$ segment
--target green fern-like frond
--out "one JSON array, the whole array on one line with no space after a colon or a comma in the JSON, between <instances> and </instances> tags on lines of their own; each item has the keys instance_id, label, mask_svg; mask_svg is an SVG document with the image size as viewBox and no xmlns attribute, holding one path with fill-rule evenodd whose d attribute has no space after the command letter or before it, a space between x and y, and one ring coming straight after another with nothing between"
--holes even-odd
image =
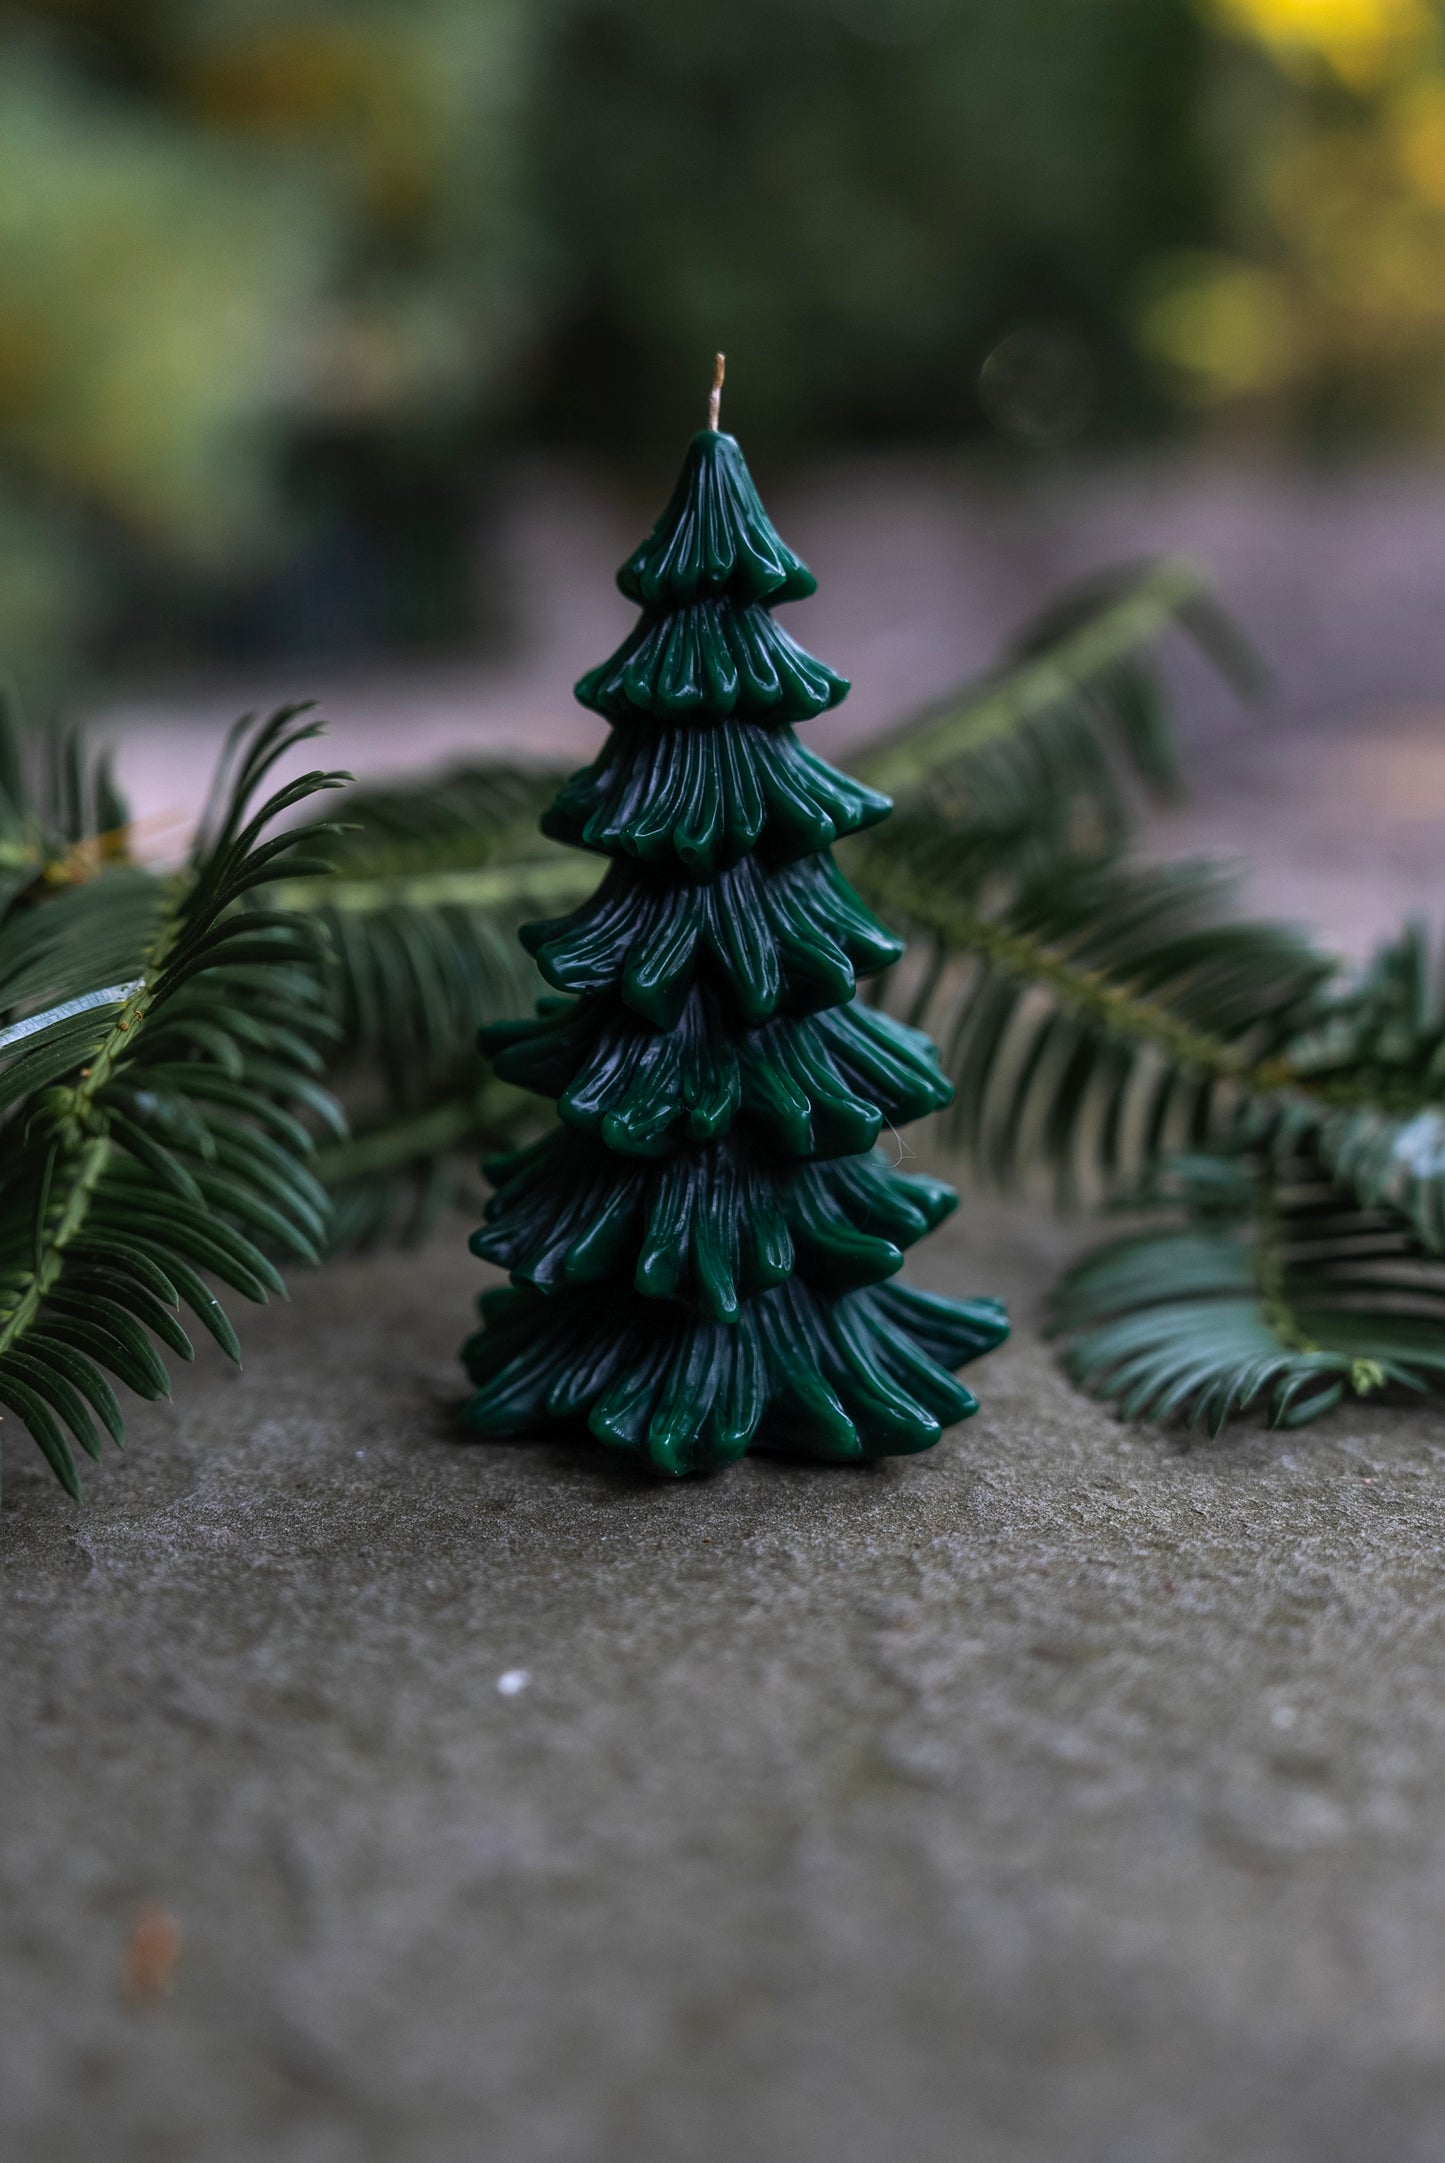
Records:
<instances>
[{"instance_id":1,"label":"green fern-like frond","mask_svg":"<svg viewBox=\"0 0 1445 2163\"><path fill-rule=\"evenodd\" d=\"M445 1212L480 1204L479 1152L513 1140L538 1124L535 1100L490 1076L479 1059L480 1076L471 1088L440 1096L419 1111L383 1113L361 1130L321 1150L314 1167L332 1202L331 1239L333 1249L365 1251L388 1245L412 1246L424 1242Z\"/></svg>"},{"instance_id":2,"label":"green fern-like frond","mask_svg":"<svg viewBox=\"0 0 1445 2163\"><path fill-rule=\"evenodd\" d=\"M322 1080L328 1026L318 998L315 940L294 916L260 906L256 895L307 845L298 833L266 834L275 819L346 777L313 771L254 804L276 762L320 730L289 708L259 726L241 724L228 745L227 780L199 834L187 870L165 883L141 873L107 873L38 909L24 931L6 921L15 966L1 995L12 1018L0 1040L0 1403L30 1431L68 1491L79 1492L73 1445L98 1456L102 1429L125 1439L115 1380L146 1398L170 1394L162 1348L185 1360L194 1352L177 1315L183 1303L234 1358L236 1333L202 1271L251 1300L282 1289L271 1251L316 1260L326 1239L327 1197L305 1162L315 1147L308 1118L340 1124ZM76 987L77 980L120 972L102 1000ZM25 961L26 942L43 933L44 957Z\"/></svg>"},{"instance_id":3,"label":"green fern-like frond","mask_svg":"<svg viewBox=\"0 0 1445 2163\"><path fill-rule=\"evenodd\" d=\"M1423 1107L1407 1114L1392 1113L1367 1103L1326 1115L1320 1123L1318 1142L1321 1157L1337 1180L1352 1191L1364 1206L1397 1210L1429 1251L1445 1255L1445 1107Z\"/></svg>"},{"instance_id":4,"label":"green fern-like frond","mask_svg":"<svg viewBox=\"0 0 1445 2163\"><path fill-rule=\"evenodd\" d=\"M923 958L908 1014L935 1038L957 1095L949 1116L952 1134L988 1175L1009 1182L1047 1166L1064 1198L1092 1180L1113 1187L1165 1153L1202 1142L1248 1094L1278 1095L1289 1079L1280 1054L1313 1009L1332 964L1288 928L1234 918L1230 875L1207 863L1141 867L1116 860L1062 860L987 909L940 841L908 867L869 863L868 894L911 934Z\"/></svg>"},{"instance_id":5,"label":"green fern-like frond","mask_svg":"<svg viewBox=\"0 0 1445 2163\"><path fill-rule=\"evenodd\" d=\"M457 771L421 783L357 792L348 800L346 825L329 844L327 876L288 879L277 889L276 904L317 922L329 953L328 984L333 1011L342 1031L340 1059L372 1062L385 1076L388 1107L413 1111L467 1069L479 1024L515 1011L536 994L535 971L515 939L519 922L579 898L599 874L541 839L536 823L559 777L500 767Z\"/></svg>"},{"instance_id":6,"label":"green fern-like frond","mask_svg":"<svg viewBox=\"0 0 1445 2163\"><path fill-rule=\"evenodd\" d=\"M536 1115L527 1099L492 1082L476 1043L479 1026L527 1009L542 986L518 938L521 922L567 909L595 884L601 869L543 839L537 821L562 779L558 773L499 764L350 794L345 825L327 845L327 874L288 878L276 888L275 902L315 925L324 944L326 997L340 1034L329 1077L346 1102L354 1132L322 1158L322 1174L334 1198L333 1241L342 1248L422 1239L444 1209L474 1198L476 1160Z\"/></svg>"},{"instance_id":7,"label":"green fern-like frond","mask_svg":"<svg viewBox=\"0 0 1445 2163\"><path fill-rule=\"evenodd\" d=\"M854 761L862 779L897 799L898 812L870 835L867 847L906 861L919 818L946 829L977 858L977 869L1017 866L1021 849L1111 847L1127 832L1137 791L1168 800L1180 790L1180 768L1167 690L1154 665L1153 651L1171 629L1186 629L1237 685L1253 687L1257 672L1211 594L1205 574L1186 560L1169 560L1154 566L1108 573L1077 589L1032 623L995 673L906 719Z\"/></svg>"},{"instance_id":8,"label":"green fern-like frond","mask_svg":"<svg viewBox=\"0 0 1445 2163\"><path fill-rule=\"evenodd\" d=\"M1248 685L1252 666L1193 566L1171 562L1095 581L1038 619L998 677L908 725L862 761L867 779L902 791L894 817L852 845L848 869L867 898L911 937L909 961L877 994L936 1038L957 1093L951 1131L985 1172L1008 1181L1047 1166L1063 1198L1089 1183L1116 1186L1166 1151L1202 1141L1243 1092L1279 1092L1281 1047L1314 1009L1331 964L1289 929L1239 918L1229 875L1208 864L1142 868L1122 858L1139 792L1167 797L1179 784L1167 695L1152 652L1167 630L1182 624L1233 679Z\"/></svg>"},{"instance_id":9,"label":"green fern-like frond","mask_svg":"<svg viewBox=\"0 0 1445 2163\"><path fill-rule=\"evenodd\" d=\"M419 781L352 787L347 796L345 821L329 836L325 852L337 878L371 880L476 870L543 854L536 824L562 779L559 770L500 761L453 766Z\"/></svg>"},{"instance_id":10,"label":"green fern-like frond","mask_svg":"<svg viewBox=\"0 0 1445 2163\"><path fill-rule=\"evenodd\" d=\"M59 858L58 843L70 855L79 852L93 861L123 853L129 814L115 780L111 753L93 750L78 725L49 732L40 740L40 774L37 793L42 833L49 839L51 862ZM23 748L18 748L7 784L24 796ZM0 786L5 786L5 762L0 759ZM19 734L18 718L12 716L10 726Z\"/></svg>"},{"instance_id":11,"label":"green fern-like frond","mask_svg":"<svg viewBox=\"0 0 1445 2163\"><path fill-rule=\"evenodd\" d=\"M1328 1172L1366 1207L1396 1209L1429 1251L1445 1253L1445 954L1421 923L1412 923L1379 949L1367 966L1341 986L1287 1051L1299 1093L1282 1134L1287 1147L1308 1130Z\"/></svg>"},{"instance_id":12,"label":"green fern-like frond","mask_svg":"<svg viewBox=\"0 0 1445 2163\"><path fill-rule=\"evenodd\" d=\"M1127 1418L1180 1419L1216 1434L1238 1414L1263 1409L1270 1426L1299 1427L1321 1417L1349 1396L1362 1397L1389 1386L1419 1394L1445 1383L1445 1275L1390 1212L1363 1209L1309 1158L1281 1168L1266 1159L1212 1156L1177 1163L1170 1182L1177 1213L1169 1224L1111 1242L1088 1255L1067 1274L1053 1298L1050 1318L1069 1374Z\"/></svg>"},{"instance_id":13,"label":"green fern-like frond","mask_svg":"<svg viewBox=\"0 0 1445 2163\"><path fill-rule=\"evenodd\" d=\"M35 903L87 881L104 867L126 862L129 856L128 812L115 783L109 753L93 753L78 730L31 731L26 728L13 693L0 684L0 923L18 897Z\"/></svg>"}]
</instances>

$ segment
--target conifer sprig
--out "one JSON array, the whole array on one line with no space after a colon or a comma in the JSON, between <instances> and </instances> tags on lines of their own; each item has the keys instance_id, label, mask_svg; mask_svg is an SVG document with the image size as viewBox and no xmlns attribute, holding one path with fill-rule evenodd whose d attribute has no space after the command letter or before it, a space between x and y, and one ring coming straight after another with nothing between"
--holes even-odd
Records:
<instances>
[{"instance_id":1,"label":"conifer sprig","mask_svg":"<svg viewBox=\"0 0 1445 2163\"><path fill-rule=\"evenodd\" d=\"M74 1446L98 1457L103 1430L123 1444L124 1420L114 1381L150 1399L170 1394L163 1350L190 1360L194 1349L177 1316L183 1303L234 1359L240 1352L234 1329L202 1272L256 1301L283 1289L272 1251L314 1261L326 1242L329 1201L305 1163L314 1146L306 1115L340 1125L322 1078L329 1027L318 1002L316 942L296 917L260 907L255 894L314 842L305 832L266 835L276 818L347 776L313 771L254 803L276 763L320 730L290 708L258 726L246 721L231 733L220 785L185 870L171 879L104 869L52 898L14 899L0 931L17 960L0 985L10 1036L0 1086L0 1401L31 1433L69 1493L79 1493ZM84 986L96 975L121 978L99 991Z\"/></svg>"},{"instance_id":2,"label":"conifer sprig","mask_svg":"<svg viewBox=\"0 0 1445 2163\"><path fill-rule=\"evenodd\" d=\"M1091 580L1031 624L997 673L901 721L856 760L861 779L899 798L935 784L940 774L977 760L993 748L1018 744L1031 728L1056 726L1074 715L1081 700L1098 697L1095 722L1114 726L1137 764L1165 791L1178 786L1178 768L1166 704L1140 662L1171 628L1182 627L1241 690L1254 690L1262 680L1259 662L1214 600L1211 582L1203 568L1186 558L1168 558L1141 571L1125 569Z\"/></svg>"},{"instance_id":3,"label":"conifer sprig","mask_svg":"<svg viewBox=\"0 0 1445 2163\"><path fill-rule=\"evenodd\" d=\"M271 900L314 926L324 951L324 985L338 1037L327 1076L347 1106L352 1132L322 1152L319 1169L335 1202L331 1239L340 1249L423 1239L445 1209L481 1199L477 1163L481 1150L519 1133L536 1117L522 1093L494 1082L476 1047L478 1026L525 1008L540 986L534 967L516 939L521 922L580 902L600 878L600 864L550 845L538 834L538 819L565 776L500 764L452 771L423 783L349 791L342 824L325 842L322 872L282 878Z\"/></svg>"},{"instance_id":4,"label":"conifer sprig","mask_svg":"<svg viewBox=\"0 0 1445 2163\"><path fill-rule=\"evenodd\" d=\"M1061 1198L1131 1179L1172 1147L1198 1146L1249 1101L1296 1112L1304 1096L1287 1052L1292 1036L1316 1014L1333 965L1287 928L1231 918L1232 881L1211 864L1144 866L1102 859L1066 862L1024 884L993 912L969 898L967 865L960 863L957 894L946 862L908 872L890 862L875 867L873 888L895 919L932 943L933 961L912 999L909 1016L937 1034L956 1092L949 1129L985 1176L1010 1182L1043 1165L1053 1172Z\"/></svg>"},{"instance_id":5,"label":"conifer sprig","mask_svg":"<svg viewBox=\"0 0 1445 2163\"><path fill-rule=\"evenodd\" d=\"M1327 1176L1315 1157L1284 1159L1218 1152L1165 1166L1152 1199L1166 1221L1093 1250L1066 1274L1051 1303L1051 1324L1070 1374L1128 1418L1181 1419L1217 1435L1234 1416L1262 1407L1271 1426L1298 1427L1319 1419L1349 1397L1363 1398L1390 1387L1417 1395L1445 1383L1445 1272L1391 1211L1365 1208Z\"/></svg>"}]
</instances>

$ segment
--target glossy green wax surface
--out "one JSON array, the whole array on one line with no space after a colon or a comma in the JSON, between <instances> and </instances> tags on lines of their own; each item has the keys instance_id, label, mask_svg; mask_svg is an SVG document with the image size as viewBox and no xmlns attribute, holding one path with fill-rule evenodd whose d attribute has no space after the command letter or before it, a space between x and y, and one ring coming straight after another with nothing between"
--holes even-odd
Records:
<instances>
[{"instance_id":1,"label":"glossy green wax surface","mask_svg":"<svg viewBox=\"0 0 1445 2163\"><path fill-rule=\"evenodd\" d=\"M510 1285L487 1293L464 1357L476 1388L466 1416L475 1433L500 1437L573 1426L664 1476L707 1470L760 1446L843 1462L924 1449L977 1405L954 1371L1002 1341L1008 1326L996 1300L948 1301L893 1281L908 1247L957 1205L946 1185L901 1174L876 1147L882 1133L946 1104L951 1092L925 1037L854 998L859 978L889 966L903 950L835 868L830 844L887 816L888 802L806 751L792 728L839 702L849 686L774 624L772 607L815 590L813 576L774 531L733 437L707 429L694 438L670 505L618 578L643 613L628 640L577 686L577 696L612 724L604 752L565 785L542 824L554 838L611 860L593 896L567 916L526 926L522 938L552 988L535 1016L483 1032L499 1077L555 1100L558 1130L488 1166L496 1188L473 1251L509 1271Z\"/></svg>"}]
</instances>

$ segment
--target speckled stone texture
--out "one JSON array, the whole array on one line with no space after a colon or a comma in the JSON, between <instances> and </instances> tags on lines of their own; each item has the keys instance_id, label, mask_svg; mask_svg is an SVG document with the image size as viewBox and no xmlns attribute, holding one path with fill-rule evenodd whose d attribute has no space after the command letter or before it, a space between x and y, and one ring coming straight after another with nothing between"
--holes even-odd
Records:
<instances>
[{"instance_id":1,"label":"speckled stone texture","mask_svg":"<svg viewBox=\"0 0 1445 2163\"><path fill-rule=\"evenodd\" d=\"M645 1482L596 1451L453 1440L464 1264L457 1247L340 1266L252 1325L244 1376L207 1364L72 1506L22 1448L7 1479L0 1606L0 2148L9 2163L261 2163L883 2163L1217 2163L1435 2163L1445 2144L1445 1416L1372 1409L1309 1436L1197 1447L1119 1428L1059 1379L1029 1320L1066 1238L1039 1216L974 1203L915 1260L919 1282L1005 1290L1019 1311L1018 1340L979 1370L984 1410L930 1455L848 1472L760 1460L681 1487ZM158 1901L179 1919L186 1946L169 2002L128 2007L118 1977L134 1914Z\"/></svg>"}]
</instances>

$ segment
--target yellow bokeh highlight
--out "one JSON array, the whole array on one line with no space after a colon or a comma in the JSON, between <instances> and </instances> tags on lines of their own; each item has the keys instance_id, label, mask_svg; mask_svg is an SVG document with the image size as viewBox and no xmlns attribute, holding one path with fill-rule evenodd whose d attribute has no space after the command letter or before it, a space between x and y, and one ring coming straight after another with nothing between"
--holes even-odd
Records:
<instances>
[{"instance_id":1,"label":"yellow bokeh highlight","mask_svg":"<svg viewBox=\"0 0 1445 2163\"><path fill-rule=\"evenodd\" d=\"M1215 18L1270 45L1286 63L1292 55L1321 56L1346 80L1366 83L1393 65L1400 53L1430 35L1436 22L1430 0L1213 0L1211 11Z\"/></svg>"},{"instance_id":2,"label":"yellow bokeh highlight","mask_svg":"<svg viewBox=\"0 0 1445 2163\"><path fill-rule=\"evenodd\" d=\"M1405 183L1430 205L1445 208L1445 78L1434 76L1409 85L1390 105L1386 121L1399 170Z\"/></svg>"},{"instance_id":3,"label":"yellow bokeh highlight","mask_svg":"<svg viewBox=\"0 0 1445 2163\"><path fill-rule=\"evenodd\" d=\"M1239 259L1202 253L1176 259L1142 310L1141 331L1146 349L1171 372L1184 396L1207 403L1272 391L1288 380L1297 358L1297 333L1288 294L1277 275Z\"/></svg>"},{"instance_id":4,"label":"yellow bokeh highlight","mask_svg":"<svg viewBox=\"0 0 1445 2163\"><path fill-rule=\"evenodd\" d=\"M1255 44L1272 61L1273 91L1263 91L1257 72L1221 74L1220 111L1233 116L1238 154L1223 172L1231 207L1216 251L1178 253L1156 264L1140 295L1136 322L1141 344L1178 394L1202 409L1247 409L1269 426L1308 414L1311 424L1440 436L1445 425L1445 0L1199 0L1211 23Z\"/></svg>"}]
</instances>

